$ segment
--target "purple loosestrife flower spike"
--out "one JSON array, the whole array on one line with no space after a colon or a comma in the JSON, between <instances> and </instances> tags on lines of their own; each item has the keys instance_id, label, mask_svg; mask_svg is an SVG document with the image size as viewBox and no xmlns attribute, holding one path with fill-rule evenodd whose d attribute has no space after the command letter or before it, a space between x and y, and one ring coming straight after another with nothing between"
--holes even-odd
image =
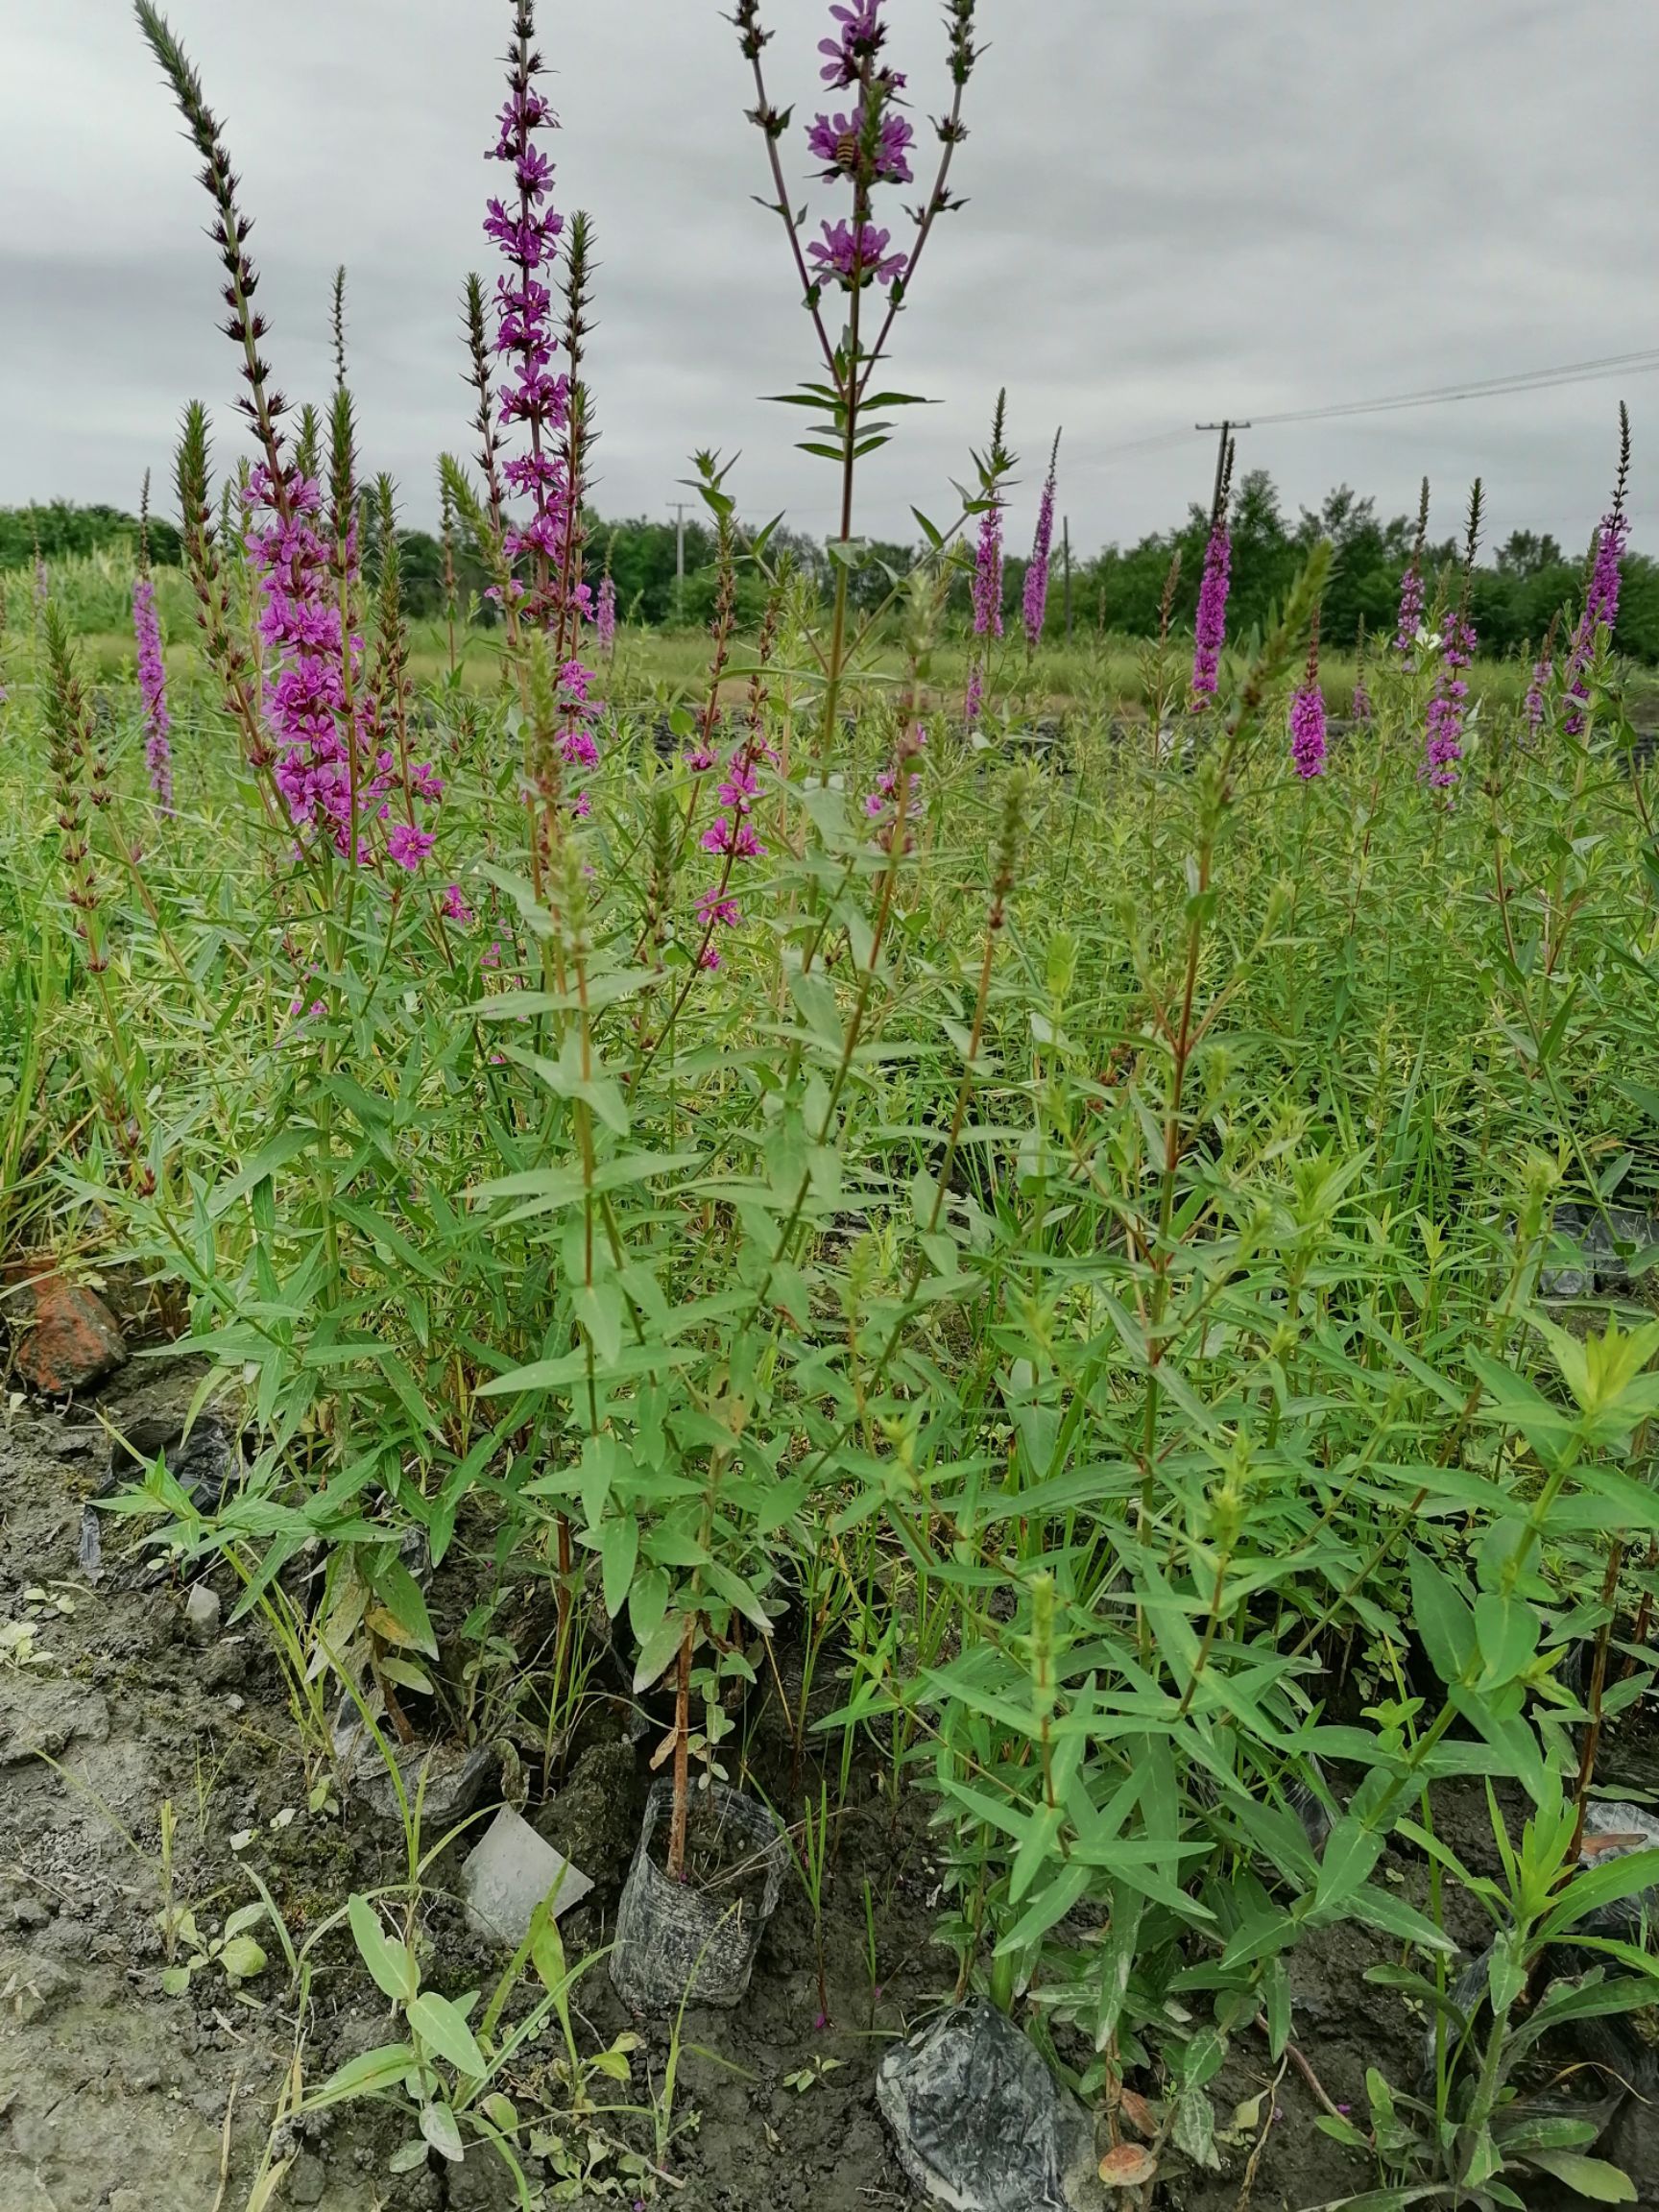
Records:
<instances>
[{"instance_id":1,"label":"purple loosestrife flower spike","mask_svg":"<svg viewBox=\"0 0 1659 2212\"><path fill-rule=\"evenodd\" d=\"M1547 655L1540 658L1534 664L1528 689L1525 701L1525 713L1529 733L1536 734L1544 719L1546 697L1553 673L1553 658Z\"/></svg>"},{"instance_id":2,"label":"purple loosestrife flower spike","mask_svg":"<svg viewBox=\"0 0 1659 2212\"><path fill-rule=\"evenodd\" d=\"M1395 646L1408 666L1414 667L1417 637L1422 627L1424 605L1424 587L1422 567L1430 503L1430 481L1426 477L1422 480L1418 519L1412 554L1402 576Z\"/></svg>"},{"instance_id":3,"label":"purple loosestrife flower spike","mask_svg":"<svg viewBox=\"0 0 1659 2212\"><path fill-rule=\"evenodd\" d=\"M151 785L159 810L168 816L174 812L170 739L171 722L167 700L166 674L154 585L150 570L148 541L148 513L150 475L145 471L140 504L138 571L133 588L133 616L138 678L146 734L146 757Z\"/></svg>"},{"instance_id":4,"label":"purple loosestrife flower spike","mask_svg":"<svg viewBox=\"0 0 1659 2212\"><path fill-rule=\"evenodd\" d=\"M1214 522L1207 543L1195 622L1195 644L1191 682L1191 705L1196 711L1213 700L1218 688L1220 652L1225 638L1225 622L1230 585L1231 543L1224 514Z\"/></svg>"},{"instance_id":5,"label":"purple loosestrife flower spike","mask_svg":"<svg viewBox=\"0 0 1659 2212\"><path fill-rule=\"evenodd\" d=\"M1440 667L1428 712L1424 776L1431 785L1447 789L1458 781L1468 685L1462 673L1472 660L1475 642L1474 631L1460 611L1448 614L1442 638Z\"/></svg>"},{"instance_id":6,"label":"purple loosestrife flower spike","mask_svg":"<svg viewBox=\"0 0 1659 2212\"><path fill-rule=\"evenodd\" d=\"M174 810L170 740L171 723L167 700L166 675L153 579L145 572L134 581L132 612L136 642L138 682L143 704L147 763L151 786L160 812L171 815Z\"/></svg>"},{"instance_id":7,"label":"purple loosestrife flower spike","mask_svg":"<svg viewBox=\"0 0 1659 2212\"><path fill-rule=\"evenodd\" d=\"M609 658L614 651L616 621L615 587L613 579L608 569L602 577L598 592L595 615L595 632L600 650Z\"/></svg>"},{"instance_id":8,"label":"purple loosestrife flower spike","mask_svg":"<svg viewBox=\"0 0 1659 2212\"><path fill-rule=\"evenodd\" d=\"M1304 683L1295 691L1290 702L1289 716L1293 762L1297 775L1306 781L1325 773L1327 750L1326 709L1318 673L1318 620L1315 613Z\"/></svg>"},{"instance_id":9,"label":"purple loosestrife flower spike","mask_svg":"<svg viewBox=\"0 0 1659 2212\"><path fill-rule=\"evenodd\" d=\"M1524 711L1529 733L1536 735L1544 720L1548 691L1554 673L1555 644L1559 614L1552 614L1544 637L1539 657L1533 665L1530 685L1525 699Z\"/></svg>"},{"instance_id":10,"label":"purple loosestrife flower spike","mask_svg":"<svg viewBox=\"0 0 1659 2212\"><path fill-rule=\"evenodd\" d=\"M1220 653L1225 639L1225 618L1230 587L1231 542L1228 522L1234 452L1233 441L1229 439L1222 457L1220 477L1207 542L1194 626L1194 651L1189 709L1195 713L1207 707L1218 689Z\"/></svg>"},{"instance_id":11,"label":"purple loosestrife flower spike","mask_svg":"<svg viewBox=\"0 0 1659 2212\"><path fill-rule=\"evenodd\" d=\"M1447 790L1458 783L1469 687L1463 672L1473 661L1477 639L1469 614L1471 582L1478 548L1482 509L1482 484L1477 477L1471 491L1459 605L1445 619L1433 695L1428 709L1423 777L1432 787Z\"/></svg>"},{"instance_id":12,"label":"purple loosestrife flower spike","mask_svg":"<svg viewBox=\"0 0 1659 2212\"><path fill-rule=\"evenodd\" d=\"M515 0L508 97L498 116L497 139L486 156L509 165L516 190L511 200L490 199L484 228L509 267L496 283L494 350L509 366L509 381L499 399L502 429L522 425L528 447L500 468L505 485L532 502L532 517L521 528L510 523L502 541L509 564L528 557L530 575L511 584L521 620L554 634L559 653L557 746L566 764L580 768L596 764L598 702L589 695L594 677L576 654L582 621L591 613L589 595L579 578L580 486L573 480L581 433L581 396L569 373L554 372L553 289L565 222L550 201L554 167L537 141L537 132L559 125L537 83L544 64L535 49L534 0ZM586 301L586 252L574 246L567 274L568 345L578 345ZM587 812L585 795L577 795L572 810ZM586 225L577 217L577 237L586 237Z\"/></svg>"},{"instance_id":13,"label":"purple loosestrife flower spike","mask_svg":"<svg viewBox=\"0 0 1659 2212\"><path fill-rule=\"evenodd\" d=\"M1002 511L999 499L995 498L980 517L972 591L974 636L1001 637L1003 634L1002 596L1003 563L1002 558Z\"/></svg>"},{"instance_id":14,"label":"purple loosestrife flower spike","mask_svg":"<svg viewBox=\"0 0 1659 2212\"><path fill-rule=\"evenodd\" d=\"M1040 503L1031 559L1025 574L1022 602L1022 617L1028 646L1034 650L1041 641L1045 624L1049 579L1056 493L1059 436L1057 432Z\"/></svg>"},{"instance_id":15,"label":"purple loosestrife flower spike","mask_svg":"<svg viewBox=\"0 0 1659 2212\"><path fill-rule=\"evenodd\" d=\"M1620 458L1612 506L1601 520L1595 542L1591 575L1581 614L1575 633L1565 678L1567 705L1565 727L1570 735L1582 735L1585 727L1588 704L1587 673L1596 650L1599 632L1604 625L1610 635L1616 626L1622 580L1622 564L1628 541L1629 524L1625 507L1630 453L1628 412L1622 403Z\"/></svg>"}]
</instances>

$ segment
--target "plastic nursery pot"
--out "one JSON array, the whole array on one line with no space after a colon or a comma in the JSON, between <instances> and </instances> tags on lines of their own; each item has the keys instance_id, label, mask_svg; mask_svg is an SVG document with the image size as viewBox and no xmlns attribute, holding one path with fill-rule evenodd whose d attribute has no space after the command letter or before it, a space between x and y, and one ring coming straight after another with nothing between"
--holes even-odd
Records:
<instances>
[{"instance_id":1,"label":"plastic nursery pot","mask_svg":"<svg viewBox=\"0 0 1659 2212\"><path fill-rule=\"evenodd\" d=\"M654 1831L671 1817L672 1782L661 1778L650 1791L639 1839L619 1903L609 1969L613 1985L630 2009L641 2014L668 2011L686 1998L698 2005L726 2008L737 2005L748 1988L760 1937L781 1897L786 1848L782 1828L766 1806L717 1782L693 1792L690 1810L691 1863L685 1882L674 1882L650 1854ZM706 1863L707 1878L699 1879L697 1861Z\"/></svg>"}]
</instances>

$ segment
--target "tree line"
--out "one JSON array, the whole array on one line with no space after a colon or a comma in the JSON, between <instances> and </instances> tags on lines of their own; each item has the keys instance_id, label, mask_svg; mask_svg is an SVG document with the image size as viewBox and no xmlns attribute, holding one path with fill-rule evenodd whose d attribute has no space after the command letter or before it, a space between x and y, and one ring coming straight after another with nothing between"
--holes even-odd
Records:
<instances>
[{"instance_id":1,"label":"tree line","mask_svg":"<svg viewBox=\"0 0 1659 2212\"><path fill-rule=\"evenodd\" d=\"M1233 554L1229 627L1236 636L1266 624L1315 541L1329 537L1337 553L1322 616L1324 637L1334 647L1352 650L1361 632L1377 639L1393 633L1402 573L1411 554L1416 517L1379 518L1374 500L1339 485L1316 507L1287 517L1270 474L1258 469L1240 479L1230 510ZM610 569L622 619L653 626L703 626L711 616L719 583L713 533L695 517L685 523L682 565L675 523L642 517L614 520L587 517L589 574ZM1195 505L1178 526L1072 561L1070 598L1074 634L1102 630L1132 638L1155 636L1172 563L1181 558L1170 612L1177 627L1191 628L1210 517ZM1507 658L1536 646L1557 610L1575 614L1583 593L1589 548L1566 549L1550 534L1517 529L1474 569L1470 605L1482 654ZM138 517L108 505L58 503L0 509L0 568L137 544ZM1615 645L1633 661L1659 664L1659 563L1631 551L1626 556ZM416 618L436 618L445 608L445 556L441 539L423 529L397 534L405 604ZM915 547L872 541L853 574L853 598L864 610L878 607L915 558ZM458 593L483 622L493 618L486 570L475 550L457 538L450 548ZM799 571L828 589L833 573L822 543L785 528L774 535L773 551L787 548ZM1461 555L1457 536L1450 531L1426 546L1428 569L1452 581ZM169 565L180 559L177 527L154 515L148 523L152 560ZM765 592L757 575L739 568L737 617L747 627L758 621ZM1017 622L1026 564L1013 551L1005 567L1005 616ZM1066 628L1066 590L1057 553L1046 625L1051 637ZM373 517L365 511L362 553L371 576L379 567ZM970 603L965 570L951 593L955 620L966 626Z\"/></svg>"}]
</instances>

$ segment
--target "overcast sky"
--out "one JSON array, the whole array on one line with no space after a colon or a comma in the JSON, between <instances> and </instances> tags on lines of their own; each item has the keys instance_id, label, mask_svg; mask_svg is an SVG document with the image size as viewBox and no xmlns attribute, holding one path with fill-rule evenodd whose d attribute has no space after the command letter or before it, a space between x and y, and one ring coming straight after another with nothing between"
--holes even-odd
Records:
<instances>
[{"instance_id":1,"label":"overcast sky","mask_svg":"<svg viewBox=\"0 0 1659 2212\"><path fill-rule=\"evenodd\" d=\"M1656 347L1659 7L1646 0L979 0L985 40L954 180L972 204L940 228L900 326L896 380L942 403L902 416L902 439L869 469L860 522L873 533L904 532L908 502L942 512L1005 383L1026 527L1048 438L1064 423L1062 504L1080 546L1130 541L1208 496L1214 441L1119 450L1194 421L1367 397ZM434 511L433 455L467 445L456 302L466 270L491 267L478 220L501 172L481 158L499 96L509 0L172 0L171 19L197 61L245 182L278 382L297 398L327 393L326 299L333 265L349 265L350 361L369 467L392 469L415 519ZM540 42L556 71L558 204L591 211L601 256L591 375L602 434L596 501L603 513L665 513L697 445L743 449L734 484L749 514L780 509L816 535L830 528L830 470L789 450L801 419L757 401L813 370L779 223L757 205L765 158L724 0L542 0ZM224 411L235 389L192 158L124 0L0 0L0 504L62 496L134 505L145 466L165 477L178 408L195 395ZM1447 535L1474 473L1486 477L1494 535L1531 524L1581 544L1606 501L1620 396L1634 414L1636 538L1659 541L1659 375L1240 436L1240 465L1270 467L1292 507L1346 478L1390 514L1408 508L1427 470ZM820 105L814 47L828 11L815 0L769 0L771 94L797 108L790 171L808 191L803 126ZM937 0L888 0L920 126L943 104L943 45Z\"/></svg>"}]
</instances>

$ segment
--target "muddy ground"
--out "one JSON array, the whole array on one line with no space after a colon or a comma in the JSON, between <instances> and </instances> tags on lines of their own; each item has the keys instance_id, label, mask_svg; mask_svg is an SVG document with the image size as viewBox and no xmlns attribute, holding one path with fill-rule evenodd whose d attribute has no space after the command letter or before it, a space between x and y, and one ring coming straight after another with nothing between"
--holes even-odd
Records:
<instances>
[{"instance_id":1,"label":"muddy ground","mask_svg":"<svg viewBox=\"0 0 1659 2212\"><path fill-rule=\"evenodd\" d=\"M180 1996L165 1993L158 1914L161 1804L174 1807L173 1889L206 1930L268 1887L298 1947L358 1891L397 1881L402 1840L353 1807L313 1809L280 1672L256 1628L190 1625L185 1584L128 1521L105 1519L95 1580L82 1563L84 1501L108 1480L109 1432L183 1407L197 1378L179 1367L135 1361L98 1395L63 1410L15 1399L0 1422L0 2212L240 2212L270 2152L273 2115L297 2060L308 2084L393 2035L391 2015L341 1929L316 1941L303 2011L269 1927L255 1931L272 1963L239 1985L209 1962ZM537 2206L671 2203L691 2212L859 2212L912 2201L874 2101L874 2066L883 2046L949 1996L954 1962L932 1939L941 1884L922 1789L907 1788L894 1815L876 1772L856 1771L828 1901L829 2022L821 2020L811 1910L793 1874L761 1946L751 1993L735 2011L688 2010L671 2106L665 2111L668 2030L630 2020L600 1963L579 1984L576 2028L587 2055L637 2032L628 2082L589 2078L589 2101L620 2107L574 2122L556 2032L526 2049L509 2084L521 2113L544 2113L526 2170ZM1314 2096L1293 2067L1277 2077L1264 2047L1238 2049L1216 2087L1220 2121L1261 2098L1258 2124L1223 2145L1219 2175L1167 2174L1158 2200L1180 2212L1299 2212L1367 2187L1372 2173L1316 2130ZM340 2212L490 2212L517 2201L503 2167L486 2151L395 2176L387 2159L414 2129L386 2105L345 2105L276 2138L290 2163L273 2201ZM654 1733L631 1743L622 1701L599 1699L554 1800L526 1812L596 1883L592 1897L563 1923L570 1960L604 1948L637 1825ZM1365 2065L1409 2080L1418 2030L1397 1999L1361 1980L1389 1948L1362 1931L1340 1929L1307 1941L1292 1962L1296 2040L1330 2097L1362 2113ZM504 1956L472 1933L452 1898L456 1854L435 1867L421 1922L426 1984L451 1994L493 1984ZM789 1786L778 1707L760 1696L746 1717L740 1751L776 1800ZM1659 2205L1659 2141L1640 2113L1614 2149L1644 2177L1640 2200ZM467 1551L459 1545L431 1593L435 1615L466 1610ZM222 1568L212 1579L228 1617L234 1593ZM875 1984L868 1965L867 1884L875 1923Z\"/></svg>"}]
</instances>

